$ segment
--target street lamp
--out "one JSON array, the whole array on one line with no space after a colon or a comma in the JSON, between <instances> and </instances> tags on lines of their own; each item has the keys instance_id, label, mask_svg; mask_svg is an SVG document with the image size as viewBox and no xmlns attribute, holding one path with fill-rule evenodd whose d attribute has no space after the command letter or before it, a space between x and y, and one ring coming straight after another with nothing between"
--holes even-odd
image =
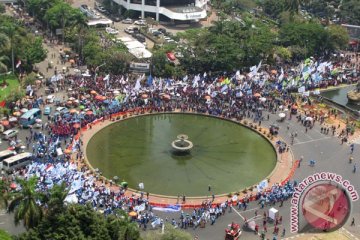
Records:
<instances>
[{"instance_id":1,"label":"street lamp","mask_svg":"<svg viewBox=\"0 0 360 240\"><path fill-rule=\"evenodd\" d=\"M95 68L94 78L95 84L96 82L96 78L97 74L96 74L100 67L101 67L105 65L107 64L105 63L104 63L100 65Z\"/></svg>"}]
</instances>

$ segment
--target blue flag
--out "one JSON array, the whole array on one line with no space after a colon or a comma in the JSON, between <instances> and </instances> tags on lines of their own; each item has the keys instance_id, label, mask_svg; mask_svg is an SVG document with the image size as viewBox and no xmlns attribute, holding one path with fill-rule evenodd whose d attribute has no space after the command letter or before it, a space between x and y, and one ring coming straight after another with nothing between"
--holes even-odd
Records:
<instances>
[{"instance_id":1,"label":"blue flag","mask_svg":"<svg viewBox=\"0 0 360 240\"><path fill-rule=\"evenodd\" d=\"M148 76L147 83L148 86L152 86L153 84L153 78L151 74Z\"/></svg>"}]
</instances>

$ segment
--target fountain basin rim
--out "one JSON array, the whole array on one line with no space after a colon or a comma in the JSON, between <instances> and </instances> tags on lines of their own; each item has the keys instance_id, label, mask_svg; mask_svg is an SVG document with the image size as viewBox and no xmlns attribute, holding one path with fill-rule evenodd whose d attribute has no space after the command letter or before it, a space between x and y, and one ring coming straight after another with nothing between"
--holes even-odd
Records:
<instances>
[{"instance_id":1,"label":"fountain basin rim","mask_svg":"<svg viewBox=\"0 0 360 240\"><path fill-rule=\"evenodd\" d=\"M183 139L185 140L176 140L171 143L173 149L177 151L188 151L192 149L193 147L193 143L190 141ZM175 144L179 142L180 142L183 141L187 143L189 145L184 147L178 146Z\"/></svg>"}]
</instances>

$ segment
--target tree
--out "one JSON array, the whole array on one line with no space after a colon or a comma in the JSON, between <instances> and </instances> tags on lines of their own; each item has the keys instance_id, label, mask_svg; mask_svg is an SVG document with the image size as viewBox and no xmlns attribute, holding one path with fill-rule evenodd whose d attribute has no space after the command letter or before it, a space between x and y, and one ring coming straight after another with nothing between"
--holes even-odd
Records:
<instances>
[{"instance_id":1,"label":"tree","mask_svg":"<svg viewBox=\"0 0 360 240\"><path fill-rule=\"evenodd\" d=\"M22 64L21 66L22 70L31 71L32 69L32 64L37 63L43 61L46 57L46 52L43 47L42 43L42 39L40 37L36 37L31 33L28 32L21 23L12 17L4 15L0 15L0 56L5 55L11 59L8 66L11 66L11 69L14 73L15 69L15 63L16 59L21 60Z\"/></svg>"},{"instance_id":2,"label":"tree","mask_svg":"<svg viewBox=\"0 0 360 240\"><path fill-rule=\"evenodd\" d=\"M327 50L327 45L326 45L328 37L327 38L327 33L321 25L317 23L289 23L281 27L279 37L280 43L285 47L291 47L291 49L305 49L306 52L305 57L308 57L315 54L323 54L324 51ZM296 52L293 52L293 56L297 57Z\"/></svg>"},{"instance_id":3,"label":"tree","mask_svg":"<svg viewBox=\"0 0 360 240\"><path fill-rule=\"evenodd\" d=\"M8 71L8 68L6 62L10 61L9 60L7 56L0 56L0 73L4 73Z\"/></svg>"},{"instance_id":4,"label":"tree","mask_svg":"<svg viewBox=\"0 0 360 240\"><path fill-rule=\"evenodd\" d=\"M33 85L34 84L36 79L37 79L37 74L34 72L32 72L28 74L21 80L21 84L23 88L24 86L24 88L29 85Z\"/></svg>"},{"instance_id":5,"label":"tree","mask_svg":"<svg viewBox=\"0 0 360 240\"><path fill-rule=\"evenodd\" d=\"M172 69L174 67L168 60L166 56L166 50L162 49L161 50L157 50L153 51L152 60L151 59L152 64L151 69L152 67L152 73L154 76L165 77L171 77L173 72Z\"/></svg>"},{"instance_id":6,"label":"tree","mask_svg":"<svg viewBox=\"0 0 360 240\"><path fill-rule=\"evenodd\" d=\"M232 71L239 69L241 67L246 67L258 64L260 60L264 60L270 56L274 47L277 33L259 20L244 16L242 21L234 21L224 20L225 16L220 21L214 22L213 26L207 29L196 30L190 30L178 35L185 39L188 46L179 50L185 56L180 59L181 64L188 72L196 74L200 72L209 71L215 72Z\"/></svg>"},{"instance_id":7,"label":"tree","mask_svg":"<svg viewBox=\"0 0 360 240\"><path fill-rule=\"evenodd\" d=\"M34 228L39 224L43 216L43 212L41 207L38 203L42 197L40 193L35 190L36 185L38 180L37 177L32 177L28 180L18 179L15 181L21 186L21 190L13 195L13 199L9 205L8 210L10 212L15 212L15 224L17 225L22 220L24 225L26 229Z\"/></svg>"},{"instance_id":8,"label":"tree","mask_svg":"<svg viewBox=\"0 0 360 240\"><path fill-rule=\"evenodd\" d=\"M0 52L4 51L5 50L9 47L10 41L7 35L5 34L0 32Z\"/></svg>"},{"instance_id":9,"label":"tree","mask_svg":"<svg viewBox=\"0 0 360 240\"><path fill-rule=\"evenodd\" d=\"M334 1L329 2L328 0L317 0L315 1L310 1L308 6L306 6L306 9L311 13L318 17L327 19L328 20L334 16L336 7L332 4L334 4Z\"/></svg>"},{"instance_id":10,"label":"tree","mask_svg":"<svg viewBox=\"0 0 360 240\"><path fill-rule=\"evenodd\" d=\"M10 41L11 55L11 60L12 72L14 73L15 68L14 55L14 40L17 35L17 30L15 24L11 22L6 22L1 26L0 31L4 32L8 37Z\"/></svg>"},{"instance_id":11,"label":"tree","mask_svg":"<svg viewBox=\"0 0 360 240\"><path fill-rule=\"evenodd\" d=\"M62 0L27 0L26 2L26 6L29 12L33 17L38 19L42 21L45 15L48 10L49 9L60 2Z\"/></svg>"},{"instance_id":12,"label":"tree","mask_svg":"<svg viewBox=\"0 0 360 240\"><path fill-rule=\"evenodd\" d=\"M343 27L339 25L331 25L327 27L326 31L328 35L328 48L331 50L338 50L346 48L350 39L347 30Z\"/></svg>"},{"instance_id":13,"label":"tree","mask_svg":"<svg viewBox=\"0 0 360 240\"><path fill-rule=\"evenodd\" d=\"M279 14L284 11L286 7L285 5L285 1L283 0L264 0L261 4L265 13L273 18L278 18Z\"/></svg>"},{"instance_id":14,"label":"tree","mask_svg":"<svg viewBox=\"0 0 360 240\"><path fill-rule=\"evenodd\" d=\"M22 61L22 67L30 72L32 69L33 64L41 62L46 59L47 54L47 50L43 47L42 43L42 39L39 37L35 37L31 35L28 35L26 41L22 41L22 43L19 47L19 52L18 56Z\"/></svg>"},{"instance_id":15,"label":"tree","mask_svg":"<svg viewBox=\"0 0 360 240\"><path fill-rule=\"evenodd\" d=\"M274 58L275 58L281 61L285 61L286 62L291 60L292 58L292 51L291 53L290 49L280 46L278 46L274 48Z\"/></svg>"},{"instance_id":16,"label":"tree","mask_svg":"<svg viewBox=\"0 0 360 240\"><path fill-rule=\"evenodd\" d=\"M5 10L5 5L2 3L0 3L0 14L5 13L6 9Z\"/></svg>"},{"instance_id":17,"label":"tree","mask_svg":"<svg viewBox=\"0 0 360 240\"><path fill-rule=\"evenodd\" d=\"M103 68L104 72L115 74L123 74L127 72L128 67L129 63L135 58L132 55L125 51L122 51L118 49L114 48L110 48L105 52L106 56L104 60L106 64Z\"/></svg>"},{"instance_id":18,"label":"tree","mask_svg":"<svg viewBox=\"0 0 360 240\"><path fill-rule=\"evenodd\" d=\"M44 17L45 20L49 22L50 26L53 31L59 27L65 31L65 27L73 27L80 24L85 25L86 21L84 14L81 13L79 9L76 9L67 3L63 2L59 2L46 11L46 13ZM62 33L62 40L63 42L65 37Z\"/></svg>"},{"instance_id":19,"label":"tree","mask_svg":"<svg viewBox=\"0 0 360 240\"><path fill-rule=\"evenodd\" d=\"M68 190L65 182L63 182L59 185L54 185L49 191L46 197L45 203L47 204L48 210L48 215L53 215L57 214L61 212L65 209L64 201L68 194L69 190Z\"/></svg>"},{"instance_id":20,"label":"tree","mask_svg":"<svg viewBox=\"0 0 360 240\"><path fill-rule=\"evenodd\" d=\"M9 192L10 186L9 182L6 180L0 180L0 209L3 208L7 208L10 196Z\"/></svg>"},{"instance_id":21,"label":"tree","mask_svg":"<svg viewBox=\"0 0 360 240\"><path fill-rule=\"evenodd\" d=\"M60 212L56 214L48 215L41 222L37 227L17 237L18 240L46 240L50 239L73 240L85 240L89 239L96 240L100 240L104 239L109 240L137 240L141 238L137 224L130 222L129 218L126 213L122 211L118 211L116 215L110 215L106 217L102 214L96 211L89 205L72 204L67 206Z\"/></svg>"},{"instance_id":22,"label":"tree","mask_svg":"<svg viewBox=\"0 0 360 240\"><path fill-rule=\"evenodd\" d=\"M340 9L340 15L343 23L344 22L345 22L349 24L360 25L360 2L357 0L343 0Z\"/></svg>"},{"instance_id":23,"label":"tree","mask_svg":"<svg viewBox=\"0 0 360 240\"><path fill-rule=\"evenodd\" d=\"M83 55L85 60L88 65L93 66L97 66L103 63L106 58L106 55L99 43L97 42L89 41L91 42L86 43L83 48Z\"/></svg>"},{"instance_id":24,"label":"tree","mask_svg":"<svg viewBox=\"0 0 360 240\"><path fill-rule=\"evenodd\" d=\"M288 10L292 13L298 13L300 6L300 0L285 0L285 5L287 10Z\"/></svg>"}]
</instances>

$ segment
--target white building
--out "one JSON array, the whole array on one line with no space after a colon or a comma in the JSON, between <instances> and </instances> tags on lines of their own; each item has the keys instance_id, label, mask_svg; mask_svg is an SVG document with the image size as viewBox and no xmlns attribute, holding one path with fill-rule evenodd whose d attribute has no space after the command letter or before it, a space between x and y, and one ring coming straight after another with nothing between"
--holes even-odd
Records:
<instances>
[{"instance_id":1,"label":"white building","mask_svg":"<svg viewBox=\"0 0 360 240\"><path fill-rule=\"evenodd\" d=\"M209 0L112 0L116 3L128 10L132 10L141 12L141 17L144 18L146 13L156 14L155 15L156 22L160 20L161 14L171 20L186 21L192 20L193 21L197 21L201 19L206 18L207 14L206 10L207 4Z\"/></svg>"}]
</instances>

